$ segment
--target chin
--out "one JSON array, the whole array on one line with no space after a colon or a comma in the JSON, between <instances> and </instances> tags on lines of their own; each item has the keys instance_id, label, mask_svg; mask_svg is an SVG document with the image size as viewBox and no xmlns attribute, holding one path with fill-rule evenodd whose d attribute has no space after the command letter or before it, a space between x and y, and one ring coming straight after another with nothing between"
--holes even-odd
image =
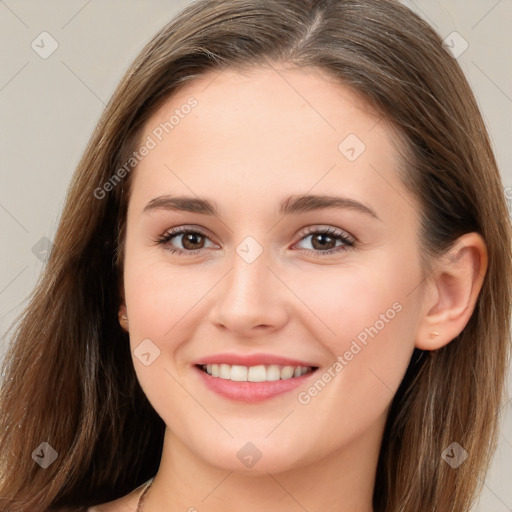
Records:
<instances>
[{"instance_id":1,"label":"chin","mask_svg":"<svg viewBox=\"0 0 512 512\"><path fill-rule=\"evenodd\" d=\"M201 461L224 471L231 471L251 476L256 476L267 473L278 473L308 464L314 456L308 457L307 447L302 443L297 442L292 445L285 445L278 439L253 436L242 437L238 436L233 439L198 439L191 443L186 443L188 449L194 452ZM313 454L315 451L312 446L309 453Z\"/></svg>"}]
</instances>

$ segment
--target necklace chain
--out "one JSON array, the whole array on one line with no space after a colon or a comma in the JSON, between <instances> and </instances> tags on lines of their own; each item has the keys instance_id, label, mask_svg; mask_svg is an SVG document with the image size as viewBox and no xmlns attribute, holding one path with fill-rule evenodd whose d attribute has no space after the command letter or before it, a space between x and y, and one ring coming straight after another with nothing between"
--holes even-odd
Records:
<instances>
[{"instance_id":1,"label":"necklace chain","mask_svg":"<svg viewBox=\"0 0 512 512\"><path fill-rule=\"evenodd\" d=\"M142 493L140 497L137 505L136 512L142 512L143 510L143 506L144 498L146 494L150 488L153 482L151 480L146 486Z\"/></svg>"}]
</instances>

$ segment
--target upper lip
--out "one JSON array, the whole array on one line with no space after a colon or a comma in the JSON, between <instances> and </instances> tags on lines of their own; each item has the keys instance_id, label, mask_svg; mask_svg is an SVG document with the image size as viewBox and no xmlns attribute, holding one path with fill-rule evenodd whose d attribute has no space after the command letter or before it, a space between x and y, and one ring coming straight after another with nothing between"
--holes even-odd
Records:
<instances>
[{"instance_id":1,"label":"upper lip","mask_svg":"<svg viewBox=\"0 0 512 512\"><path fill-rule=\"evenodd\" d=\"M268 365L291 366L317 367L319 365L316 365L310 361L299 360L281 356L263 353L246 355L223 353L203 357L193 362L193 365L218 364L222 364L246 366Z\"/></svg>"}]
</instances>

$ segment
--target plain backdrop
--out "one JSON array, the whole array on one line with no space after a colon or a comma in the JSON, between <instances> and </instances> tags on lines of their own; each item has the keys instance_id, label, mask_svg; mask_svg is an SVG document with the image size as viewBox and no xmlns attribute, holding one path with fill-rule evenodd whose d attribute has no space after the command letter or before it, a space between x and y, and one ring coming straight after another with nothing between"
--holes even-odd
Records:
<instances>
[{"instance_id":1,"label":"plain backdrop","mask_svg":"<svg viewBox=\"0 0 512 512\"><path fill-rule=\"evenodd\" d=\"M0 0L0 230L2 242L0 248L0 354L8 344L4 333L17 314L21 311L43 268L45 251L53 238L70 178L103 109L127 67L149 39L188 2L181 0L130 0ZM510 64L512 8L512 0L403 0L406 4L429 22L458 54L457 58L474 90L493 141L510 207L512 202L512 68ZM512 506L512 401L503 407L503 421L498 450L485 481L481 498L473 510L484 512L511 512Z\"/></svg>"}]
</instances>

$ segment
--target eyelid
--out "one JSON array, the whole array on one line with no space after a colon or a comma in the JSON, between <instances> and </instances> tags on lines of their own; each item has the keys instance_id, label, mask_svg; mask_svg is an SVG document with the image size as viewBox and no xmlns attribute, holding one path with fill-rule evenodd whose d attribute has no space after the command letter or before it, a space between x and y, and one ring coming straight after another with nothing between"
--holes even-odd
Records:
<instances>
[{"instance_id":1,"label":"eyelid","mask_svg":"<svg viewBox=\"0 0 512 512\"><path fill-rule=\"evenodd\" d=\"M188 233L195 233L199 234L213 242L214 244L219 245L215 240L215 238L206 230L198 226L192 225L182 225L167 229L164 233L156 238L155 242L163 244L168 242L167 238L172 238ZM194 253L195 252L191 250L186 252Z\"/></svg>"},{"instance_id":2,"label":"eyelid","mask_svg":"<svg viewBox=\"0 0 512 512\"><path fill-rule=\"evenodd\" d=\"M358 241L355 237L345 230L328 225L312 225L305 228L299 232L297 236L301 238L313 234L326 232L334 236L340 236L348 239L355 244Z\"/></svg>"},{"instance_id":3,"label":"eyelid","mask_svg":"<svg viewBox=\"0 0 512 512\"><path fill-rule=\"evenodd\" d=\"M356 238L345 230L328 225L310 225L300 231L296 236L300 239L291 246L294 247L309 236L319 234L325 234L342 240L343 244L332 249L324 250L298 249L308 254L314 254L315 256L330 255L354 247L358 242ZM168 229L156 239L156 243L162 245L168 244L175 237L189 233L196 233L206 238L216 245L219 245L209 233L201 227L193 225L182 225ZM205 248L193 250L181 249L166 249L172 253L176 253L188 255L195 255Z\"/></svg>"},{"instance_id":4,"label":"eyelid","mask_svg":"<svg viewBox=\"0 0 512 512\"><path fill-rule=\"evenodd\" d=\"M294 247L302 242L311 236L320 235L326 235L342 243L330 249L322 250L299 248L299 250L304 254L316 258L327 258L330 256L338 256L347 251L355 248L358 244L358 242L354 236L342 229L329 226L322 226L317 225L313 226L309 226L299 233L299 240L291 247Z\"/></svg>"}]
</instances>

